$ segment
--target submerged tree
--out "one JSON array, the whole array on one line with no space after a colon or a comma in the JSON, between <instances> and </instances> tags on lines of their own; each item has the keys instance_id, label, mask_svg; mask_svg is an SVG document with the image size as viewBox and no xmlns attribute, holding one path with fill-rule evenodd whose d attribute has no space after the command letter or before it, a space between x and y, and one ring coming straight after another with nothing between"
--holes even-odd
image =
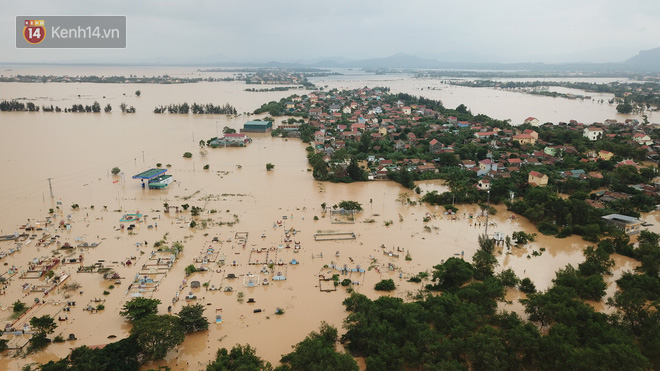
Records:
<instances>
[{"instance_id":1,"label":"submerged tree","mask_svg":"<svg viewBox=\"0 0 660 371\"><path fill-rule=\"evenodd\" d=\"M130 333L136 335L137 342L140 347L143 358L149 361L163 359L169 350L181 344L185 339L185 330L179 318L171 315L158 315L152 314L135 321Z\"/></svg>"},{"instance_id":2,"label":"submerged tree","mask_svg":"<svg viewBox=\"0 0 660 371\"><path fill-rule=\"evenodd\" d=\"M320 332L312 332L302 341L294 346L294 352L284 355L281 359L282 364L287 367L280 370L324 370L347 371L356 371L359 369L357 364L353 358L348 354L336 352L335 346L338 339L338 332L336 328L325 323L321 324Z\"/></svg>"},{"instance_id":3,"label":"submerged tree","mask_svg":"<svg viewBox=\"0 0 660 371\"><path fill-rule=\"evenodd\" d=\"M153 314L157 314L157 306L162 302L158 299L151 299L140 297L135 297L129 301L124 304L123 309L119 314L125 317L130 321L134 322L141 319Z\"/></svg>"},{"instance_id":4,"label":"submerged tree","mask_svg":"<svg viewBox=\"0 0 660 371\"><path fill-rule=\"evenodd\" d=\"M225 348L218 349L215 361L207 365L206 370L209 371L226 371L230 370L253 371L271 371L272 367L270 363L263 360L256 355L256 350L248 344L244 346L237 344L229 351Z\"/></svg>"},{"instance_id":5,"label":"submerged tree","mask_svg":"<svg viewBox=\"0 0 660 371\"><path fill-rule=\"evenodd\" d=\"M186 333L207 330L209 325L207 318L203 314L205 307L198 303L194 305L185 305L177 315L179 318L184 328Z\"/></svg>"}]
</instances>

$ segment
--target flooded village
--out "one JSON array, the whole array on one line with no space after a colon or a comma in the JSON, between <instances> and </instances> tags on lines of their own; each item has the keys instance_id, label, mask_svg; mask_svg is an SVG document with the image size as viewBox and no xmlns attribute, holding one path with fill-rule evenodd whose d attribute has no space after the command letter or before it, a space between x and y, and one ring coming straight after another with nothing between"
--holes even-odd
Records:
<instances>
[{"instance_id":1,"label":"flooded village","mask_svg":"<svg viewBox=\"0 0 660 371\"><path fill-rule=\"evenodd\" d=\"M6 175L0 186L0 307L8 349L0 360L1 369L13 370L59 360L79 346L102 347L131 335L131 323L119 313L134 298L159 299L158 314L174 314L191 304L202 304L209 330L191 333L162 359L141 365L145 369L198 370L215 360L217 349L250 343L259 357L275 365L323 321L346 334L344 323L350 310L342 303L357 292L374 301L384 295L410 303L427 295L427 286L439 285L436 265L462 260L472 263L482 248L479 235L489 236L496 275L509 270L521 279L528 278L540 292L553 287L557 271L585 262L584 249L612 236L607 224L620 229L634 244L642 230L659 233L657 166L659 145L657 114L621 115L614 106L568 99L556 105L552 98L458 86L401 74L377 75L341 70L341 74L265 73L245 77L244 72L171 68L86 67L74 74L68 67L18 67L10 75L39 76L93 75L98 76L146 75L155 77L124 82L55 78L44 84L6 77L0 80L0 101L15 100L41 107L97 104L114 108L104 112L0 112L0 124L7 140L0 169ZM613 313L618 307L606 304L619 290L616 281L642 264L620 250L612 250L610 274L603 275L605 295L582 300L598 312ZM236 114L153 113L156 108L184 102L231 104ZM35 330L29 320L48 315L57 325L49 338L61 337L37 353L25 354ZM515 284L506 288L495 309L531 317L521 301L528 296ZM254 89L255 80L266 86L278 81L288 89ZM375 285L391 279L396 287L388 292L376 290ZM357 362L363 370L370 361L364 352ZM158 76L165 76L176 84L158 83ZM136 108L132 114L119 109L122 104ZM509 94L507 102L491 94Z\"/></svg>"}]
</instances>

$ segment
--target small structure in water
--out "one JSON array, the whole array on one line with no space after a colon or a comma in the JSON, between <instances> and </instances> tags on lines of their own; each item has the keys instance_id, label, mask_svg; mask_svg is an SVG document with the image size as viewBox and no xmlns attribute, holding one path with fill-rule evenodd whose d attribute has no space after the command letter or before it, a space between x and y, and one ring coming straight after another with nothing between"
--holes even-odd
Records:
<instances>
[{"instance_id":1,"label":"small structure in water","mask_svg":"<svg viewBox=\"0 0 660 371\"><path fill-rule=\"evenodd\" d=\"M272 131L272 121L247 121L239 132L244 133L251 132L262 133L266 133Z\"/></svg>"},{"instance_id":2,"label":"small structure in water","mask_svg":"<svg viewBox=\"0 0 660 371\"><path fill-rule=\"evenodd\" d=\"M132 176L133 179L141 179L143 189L147 184L150 189L160 189L164 188L172 182L173 180L171 175L165 175L166 169L153 168ZM147 181L145 186L145 180Z\"/></svg>"},{"instance_id":3,"label":"small structure in water","mask_svg":"<svg viewBox=\"0 0 660 371\"><path fill-rule=\"evenodd\" d=\"M636 234L640 232L641 228L644 223L642 220L632 217L624 215L618 214L611 214L600 217L608 224L611 225L629 235Z\"/></svg>"},{"instance_id":4,"label":"small structure in water","mask_svg":"<svg viewBox=\"0 0 660 371\"><path fill-rule=\"evenodd\" d=\"M252 139L243 133L227 133L221 138L214 138L209 142L209 146L213 148L224 147L244 147L251 143Z\"/></svg>"}]
</instances>

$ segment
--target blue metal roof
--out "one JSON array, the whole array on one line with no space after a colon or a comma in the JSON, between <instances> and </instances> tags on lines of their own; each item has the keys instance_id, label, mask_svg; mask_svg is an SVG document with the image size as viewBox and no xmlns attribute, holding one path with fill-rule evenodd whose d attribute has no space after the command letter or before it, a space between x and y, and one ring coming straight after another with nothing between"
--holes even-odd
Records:
<instances>
[{"instance_id":1,"label":"blue metal roof","mask_svg":"<svg viewBox=\"0 0 660 371\"><path fill-rule=\"evenodd\" d=\"M148 170L132 176L133 179L146 179L148 180L154 178L163 174L167 171L167 169L163 169L153 168Z\"/></svg>"}]
</instances>

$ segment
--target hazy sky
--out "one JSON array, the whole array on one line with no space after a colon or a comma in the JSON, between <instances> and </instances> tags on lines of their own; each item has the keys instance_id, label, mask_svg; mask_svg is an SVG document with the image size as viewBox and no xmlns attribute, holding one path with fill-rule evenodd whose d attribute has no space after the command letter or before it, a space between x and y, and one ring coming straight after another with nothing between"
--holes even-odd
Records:
<instances>
[{"instance_id":1,"label":"hazy sky","mask_svg":"<svg viewBox=\"0 0 660 371\"><path fill-rule=\"evenodd\" d=\"M356 59L384 57L400 52L447 61L452 60L486 62L613 62L628 59L641 50L660 47L660 0L424 0L393 1L385 0L233 0L207 1L125 0L103 1L76 0L62 1L26 1L4 1L0 19L0 62L141 62L272 61L316 60L331 57ZM15 48L14 30L16 15L127 15L127 48L123 50L28 50Z\"/></svg>"}]
</instances>

